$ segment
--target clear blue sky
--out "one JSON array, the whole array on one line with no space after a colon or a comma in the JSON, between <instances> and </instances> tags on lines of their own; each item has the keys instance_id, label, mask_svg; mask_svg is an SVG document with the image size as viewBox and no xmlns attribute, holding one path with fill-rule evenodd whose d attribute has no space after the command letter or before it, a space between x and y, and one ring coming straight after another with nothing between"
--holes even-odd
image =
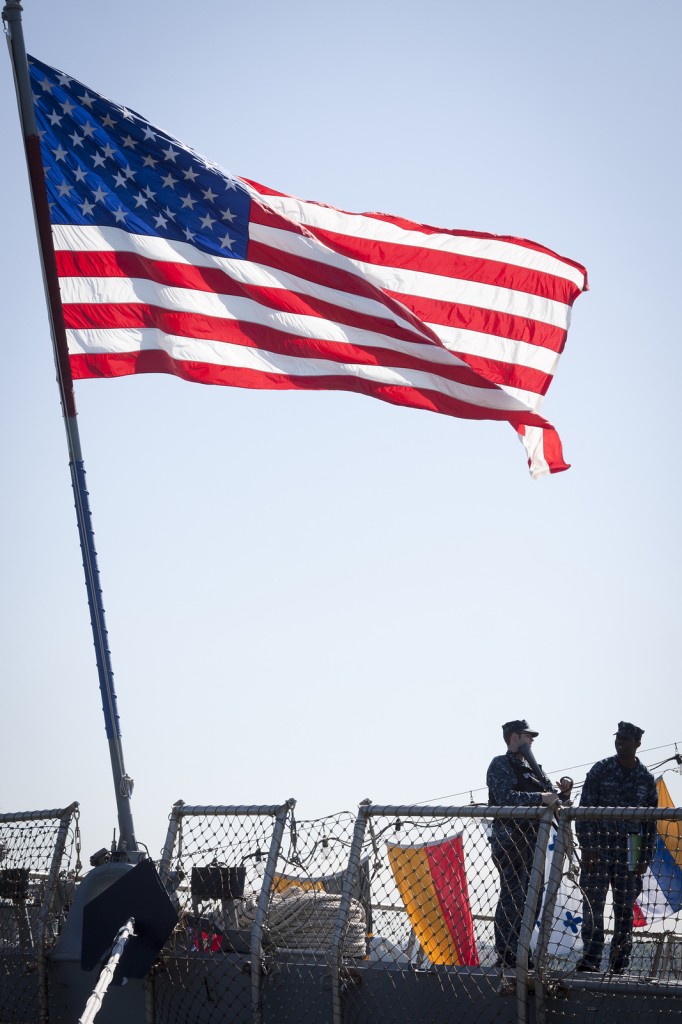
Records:
<instances>
[{"instance_id":1,"label":"clear blue sky","mask_svg":"<svg viewBox=\"0 0 682 1024\"><path fill-rule=\"evenodd\" d=\"M53 6L25 0L24 27L29 51L152 121L234 173L351 210L385 210L427 223L528 237L588 266L591 290L577 300L566 352L542 411L559 428L571 471L532 483L515 433L503 424L467 423L344 394L262 393L191 385L166 377L82 382L77 395L128 770L136 781L133 808L139 838L158 854L171 803L274 803L295 795L301 819L352 808L361 800L413 802L477 791L509 717L525 716L541 733L534 750L547 769L560 771L608 756L619 718L642 725L646 763L662 760L681 739L679 604L680 156L679 115L682 6L675 0L646 4L618 0L383 3L351 0L338 10L310 2L243 4L121 1L114 6L67 0ZM0 379L3 450L1 637L4 669L2 811L81 804L85 854L110 841L115 812L62 427L9 60L0 61L4 212L2 259L3 371ZM667 777L674 798L682 799L682 779Z\"/></svg>"}]
</instances>

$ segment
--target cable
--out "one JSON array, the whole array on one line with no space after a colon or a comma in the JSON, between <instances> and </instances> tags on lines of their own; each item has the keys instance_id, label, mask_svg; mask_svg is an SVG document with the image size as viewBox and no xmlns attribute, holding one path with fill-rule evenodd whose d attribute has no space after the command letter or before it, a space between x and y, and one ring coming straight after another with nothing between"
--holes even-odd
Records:
<instances>
[{"instance_id":1,"label":"cable","mask_svg":"<svg viewBox=\"0 0 682 1024\"><path fill-rule=\"evenodd\" d=\"M476 803L473 799L473 794L488 790L486 786L480 786L473 789L469 787L463 791L415 801L413 802L417 804L432 804L458 797L469 795L471 798L470 803ZM546 774L550 777L558 773L564 773L573 771L579 768L590 767L595 763L595 759L587 762L566 768L549 770ZM642 755L663 749L666 749L672 746L676 749L678 744L682 741L672 741L668 743L641 751ZM669 760L677 760L677 753L657 764L650 767L649 770L655 770L663 765ZM577 781L574 785L574 790L580 789L583 783Z\"/></svg>"}]
</instances>

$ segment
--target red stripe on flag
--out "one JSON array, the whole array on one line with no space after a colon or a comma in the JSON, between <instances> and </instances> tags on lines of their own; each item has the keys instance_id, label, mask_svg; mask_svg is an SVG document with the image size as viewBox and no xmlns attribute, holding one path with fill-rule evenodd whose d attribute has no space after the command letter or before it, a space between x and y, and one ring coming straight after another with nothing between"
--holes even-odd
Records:
<instances>
[{"instance_id":1,"label":"red stripe on flag","mask_svg":"<svg viewBox=\"0 0 682 1024\"><path fill-rule=\"evenodd\" d=\"M424 234L457 236L494 241L502 241L542 253L555 258L579 271L582 275L586 276L586 270L581 264L558 254L549 248L527 239L514 236L499 235L494 233L474 231L467 229L452 229L436 227L391 214L376 212L366 212L359 214L349 214L349 216L359 216L396 225L406 230L418 230ZM279 191L252 179L242 177L241 179L255 189L260 195L287 198L291 198L290 194ZM304 200L306 205L335 210L338 208L312 200Z\"/></svg>"},{"instance_id":2,"label":"red stripe on flag","mask_svg":"<svg viewBox=\"0 0 682 1024\"><path fill-rule=\"evenodd\" d=\"M142 279L177 288L187 288L211 294L242 295L253 299L264 307L307 316L316 316L338 323L428 347L428 341L406 328L402 328L391 319L353 311L320 299L284 289L258 287L237 282L220 269L150 259L130 252L70 252L62 250L56 253L59 275L65 277ZM517 363L480 357L449 347L450 351L469 365L480 377L461 375L449 377L480 386L486 381L544 395L553 379L552 375ZM514 330L509 324L519 324L521 319L458 306L461 315L466 308L486 332L501 335L505 329L510 333L524 334L523 330ZM82 315L72 312L79 307L64 306L67 327L93 327L99 322L93 305L81 304ZM401 355L382 361L383 365L417 366L417 362ZM178 332L187 336L211 337L213 333L189 328ZM525 321L534 328L544 328L545 339L556 331L534 321ZM99 324L112 328L118 326L114 318L106 319ZM120 326L133 326L124 314ZM356 348L355 353L348 361L361 361ZM415 308L417 315L434 311ZM148 319L134 325L145 326L153 322ZM269 348L263 334L260 344ZM411 297L407 297L408 304L416 306ZM442 370L444 376L450 376L446 368ZM160 326L159 318L153 324Z\"/></svg>"},{"instance_id":3,"label":"red stripe on flag","mask_svg":"<svg viewBox=\"0 0 682 1024\"><path fill-rule=\"evenodd\" d=\"M381 383L350 376L333 375L292 375L278 372L220 365L188 360L176 360L163 351L153 349L130 353L99 353L71 355L71 365L74 379L84 379L125 376L137 373L164 372L188 381L253 389L292 390L341 390L378 398L391 404L436 412L467 419L506 421L517 427L532 420L534 426L545 427L547 421L535 414L485 408L472 403L468 403L426 388Z\"/></svg>"},{"instance_id":4,"label":"red stripe on flag","mask_svg":"<svg viewBox=\"0 0 682 1024\"><path fill-rule=\"evenodd\" d=\"M416 331L399 325L391 318L352 310L309 294L276 287L267 288L238 281L220 269L150 259L131 252L70 252L62 250L56 253L60 277L140 279L172 287L191 289L210 294L247 297L270 309L323 318L333 322L421 345L440 344L424 337L423 325ZM407 311L402 310L403 319L411 319ZM370 297L376 300L376 292Z\"/></svg>"},{"instance_id":5,"label":"red stripe on flag","mask_svg":"<svg viewBox=\"0 0 682 1024\"><path fill-rule=\"evenodd\" d=\"M112 304L80 304L63 305L65 325L72 330L114 330L155 328L166 334L189 339L195 338L240 346L303 359L324 359L342 364L393 367L399 369L413 369L478 389L495 390L495 385L478 375L466 365L451 363L435 363L391 349L367 345L359 346L348 343L300 336L262 324L165 309L140 303Z\"/></svg>"},{"instance_id":6,"label":"red stripe on flag","mask_svg":"<svg viewBox=\"0 0 682 1024\"><path fill-rule=\"evenodd\" d=\"M482 334L526 343L561 353L565 344L567 330L534 319L458 302L456 303L386 291L395 299L413 312L423 322L456 329L460 328Z\"/></svg>"},{"instance_id":7,"label":"red stripe on flag","mask_svg":"<svg viewBox=\"0 0 682 1024\"><path fill-rule=\"evenodd\" d=\"M434 885L445 921L454 941L460 964L468 966L477 966L479 962L475 939L473 920L469 899L464 859L463 843L461 837L457 836L438 844L430 844L425 847Z\"/></svg>"},{"instance_id":8,"label":"red stripe on flag","mask_svg":"<svg viewBox=\"0 0 682 1024\"><path fill-rule=\"evenodd\" d=\"M307 207L331 210L344 213L350 226L353 218L360 218L389 224L408 232L414 231L426 236L436 236L475 239L484 242L500 242L539 253L575 269L585 282L582 289L573 284L576 293L573 300L580 294L588 289L587 271L581 264L558 254L554 250L525 238L461 229L442 228L416 222L394 215L375 212L349 213L326 204L311 200L297 200ZM247 178L241 178L248 184L254 188L258 194L266 198L270 196L291 199L292 195L278 191ZM358 236L349 231L341 237L357 239ZM556 280L567 280L548 273L547 276ZM315 227L308 229L316 234L323 229ZM266 206L262 208L267 216L270 207ZM260 223L268 223L264 218ZM435 252L429 248L427 252ZM377 245L383 245L382 241Z\"/></svg>"},{"instance_id":9,"label":"red stripe on flag","mask_svg":"<svg viewBox=\"0 0 682 1024\"><path fill-rule=\"evenodd\" d=\"M633 916L633 927L642 927L646 926L647 922L646 918L642 912L641 908L636 901L634 905Z\"/></svg>"},{"instance_id":10,"label":"red stripe on flag","mask_svg":"<svg viewBox=\"0 0 682 1024\"><path fill-rule=\"evenodd\" d=\"M553 379L553 375L532 368L509 362L482 358L465 353L454 351L454 354L460 357L475 371L490 382L520 389L544 396Z\"/></svg>"},{"instance_id":11,"label":"red stripe on flag","mask_svg":"<svg viewBox=\"0 0 682 1024\"><path fill-rule=\"evenodd\" d=\"M531 269L488 259L429 249L403 243L394 243L344 235L316 227L310 230L334 250L350 258L374 265L422 272L462 281L468 281L505 288L547 298L567 304L572 303L580 292L579 288L571 281Z\"/></svg>"}]
</instances>

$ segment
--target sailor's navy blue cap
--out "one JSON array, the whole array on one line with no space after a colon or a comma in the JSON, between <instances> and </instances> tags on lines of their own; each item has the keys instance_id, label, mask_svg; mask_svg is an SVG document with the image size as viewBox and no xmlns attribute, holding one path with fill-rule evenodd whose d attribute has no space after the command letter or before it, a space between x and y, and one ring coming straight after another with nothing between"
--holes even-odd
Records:
<instances>
[{"instance_id":1,"label":"sailor's navy blue cap","mask_svg":"<svg viewBox=\"0 0 682 1024\"><path fill-rule=\"evenodd\" d=\"M643 734L644 730L628 722L620 721L618 725L617 731L615 735L621 735L633 738L633 739L640 741Z\"/></svg>"},{"instance_id":2,"label":"sailor's navy blue cap","mask_svg":"<svg viewBox=\"0 0 682 1024\"><path fill-rule=\"evenodd\" d=\"M538 731L531 730L526 720L512 720L502 725L503 736L505 736L515 732L518 733L526 732L535 737L539 735Z\"/></svg>"}]
</instances>

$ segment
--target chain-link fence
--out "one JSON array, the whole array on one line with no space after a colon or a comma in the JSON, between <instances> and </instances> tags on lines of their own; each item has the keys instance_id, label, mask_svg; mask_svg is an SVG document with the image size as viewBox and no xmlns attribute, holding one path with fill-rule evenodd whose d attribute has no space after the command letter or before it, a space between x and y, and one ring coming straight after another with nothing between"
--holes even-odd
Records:
<instances>
[{"instance_id":1,"label":"chain-link fence","mask_svg":"<svg viewBox=\"0 0 682 1024\"><path fill-rule=\"evenodd\" d=\"M560 1018L578 1022L606 1013L620 1022L682 1020L682 831L682 810L670 808L584 808L562 810L557 851L548 864L546 906L539 922L535 979L535 1007L540 1019L555 1022Z\"/></svg>"},{"instance_id":2,"label":"chain-link fence","mask_svg":"<svg viewBox=\"0 0 682 1024\"><path fill-rule=\"evenodd\" d=\"M77 803L67 808L0 815L0 1021L4 1024L45 1021L49 1020L46 957L59 932L70 902L74 880L71 870L78 851Z\"/></svg>"},{"instance_id":3,"label":"chain-link fence","mask_svg":"<svg viewBox=\"0 0 682 1024\"><path fill-rule=\"evenodd\" d=\"M542 808L360 806L358 815L340 814L313 821L296 821L293 800L279 806L243 808L174 807L160 872L181 909L181 922L150 981L156 1024L247 1022L271 1024L365 1024L423 1024L430 1021L513 1022L598 1019L643 1022L682 1019L682 971L677 870L682 878L681 810L562 808L556 816ZM597 852L588 865L575 838L576 821L579 830L587 824Z\"/></svg>"},{"instance_id":4,"label":"chain-link fence","mask_svg":"<svg viewBox=\"0 0 682 1024\"><path fill-rule=\"evenodd\" d=\"M179 803L173 809L160 869L162 879L177 901L181 919L158 967L149 980L157 1020L175 1021L190 1024L195 1021L251 1020L254 998L259 1006L268 936L264 926L269 903L273 898L275 867L282 853L283 830L293 808L293 801L278 806L234 807L192 807Z\"/></svg>"}]
</instances>

